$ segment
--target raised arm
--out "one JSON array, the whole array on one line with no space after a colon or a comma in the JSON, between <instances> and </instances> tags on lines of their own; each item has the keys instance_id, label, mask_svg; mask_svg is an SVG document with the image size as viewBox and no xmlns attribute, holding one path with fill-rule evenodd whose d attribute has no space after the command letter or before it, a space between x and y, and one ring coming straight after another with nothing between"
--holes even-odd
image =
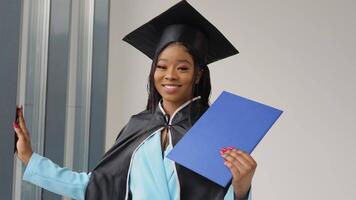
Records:
<instances>
[{"instance_id":1,"label":"raised arm","mask_svg":"<svg viewBox=\"0 0 356 200\"><path fill-rule=\"evenodd\" d=\"M87 185L89 181L90 174L83 172L81 173L75 172L67 168L60 167L47 158L41 156L33 152L31 146L30 136L23 117L22 106L18 110L19 121L18 124L15 121L13 125L18 138L16 145L18 158L26 165L26 169L24 173L23 179L31 183L54 193L65 196L75 199L81 200L85 198L85 193Z\"/></svg>"}]
</instances>

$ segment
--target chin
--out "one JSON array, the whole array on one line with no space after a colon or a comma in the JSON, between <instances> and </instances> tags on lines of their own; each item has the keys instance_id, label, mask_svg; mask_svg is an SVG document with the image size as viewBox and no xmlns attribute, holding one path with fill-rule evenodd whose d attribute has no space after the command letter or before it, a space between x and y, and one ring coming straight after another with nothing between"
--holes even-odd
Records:
<instances>
[{"instance_id":1,"label":"chin","mask_svg":"<svg viewBox=\"0 0 356 200\"><path fill-rule=\"evenodd\" d=\"M177 97L174 95L163 95L162 97L163 101L169 102L172 103L176 103L181 101L182 99L178 97Z\"/></svg>"},{"instance_id":2,"label":"chin","mask_svg":"<svg viewBox=\"0 0 356 200\"><path fill-rule=\"evenodd\" d=\"M177 95L162 95L162 97L163 101L171 103L178 105L179 105L183 104L189 100L191 99L187 97L185 98L183 98Z\"/></svg>"}]
</instances>

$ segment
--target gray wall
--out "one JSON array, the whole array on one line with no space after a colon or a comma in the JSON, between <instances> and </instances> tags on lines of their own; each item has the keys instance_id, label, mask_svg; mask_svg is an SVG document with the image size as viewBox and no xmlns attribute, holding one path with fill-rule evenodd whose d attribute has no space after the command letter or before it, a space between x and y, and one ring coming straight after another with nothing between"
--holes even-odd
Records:
<instances>
[{"instance_id":1,"label":"gray wall","mask_svg":"<svg viewBox=\"0 0 356 200\"><path fill-rule=\"evenodd\" d=\"M356 130L355 126L356 100L356 58L355 54L356 38L356 2L351 0L292 0L249 1L237 0L216 1L212 0L200 1L188 1L220 29L240 51L239 55L226 59L210 65L213 89L212 100L224 89L285 110L283 115L252 154L259 164L253 182L253 199L331 199L354 199L356 195L354 188L356 184ZM144 109L147 97L146 84L150 63L149 58L120 40L128 33L178 1L148 0L141 1L123 0L111 2L109 63L106 149L112 145L117 133L132 115Z\"/></svg>"},{"instance_id":2,"label":"gray wall","mask_svg":"<svg viewBox=\"0 0 356 200\"><path fill-rule=\"evenodd\" d=\"M14 138L14 132L12 127L12 123L15 119L15 115L17 96L17 84L19 51L20 25L21 2L10 0L0 1L0 81L0 158L1 162L0 169L0 199L5 200L10 200L12 197L11 189L12 189L13 164Z\"/></svg>"},{"instance_id":3,"label":"gray wall","mask_svg":"<svg viewBox=\"0 0 356 200\"><path fill-rule=\"evenodd\" d=\"M0 117L0 200L15 199L63 199L62 197L38 188L22 180L23 172L25 168L19 160L13 156L13 145L14 135L12 123L15 118L15 104L24 105L24 112L34 152L46 156L59 165L79 171L90 171L101 158L104 152L105 136L108 39L108 24L109 0L94 0L66 1L59 0L17 1L0 1L0 90L1 94L0 101L1 112Z\"/></svg>"}]
</instances>

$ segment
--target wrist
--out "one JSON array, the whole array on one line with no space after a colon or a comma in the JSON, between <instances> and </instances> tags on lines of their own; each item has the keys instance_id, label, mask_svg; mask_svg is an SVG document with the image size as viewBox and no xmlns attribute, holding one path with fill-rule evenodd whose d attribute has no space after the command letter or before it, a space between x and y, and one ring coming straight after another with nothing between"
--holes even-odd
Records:
<instances>
[{"instance_id":1,"label":"wrist","mask_svg":"<svg viewBox=\"0 0 356 200\"><path fill-rule=\"evenodd\" d=\"M27 155L26 154L22 160L23 163L27 166L33 154L33 153L32 149Z\"/></svg>"},{"instance_id":2,"label":"wrist","mask_svg":"<svg viewBox=\"0 0 356 200\"><path fill-rule=\"evenodd\" d=\"M234 199L237 200L246 200L248 199L251 187L251 186L246 190L238 190L234 191Z\"/></svg>"}]
</instances>

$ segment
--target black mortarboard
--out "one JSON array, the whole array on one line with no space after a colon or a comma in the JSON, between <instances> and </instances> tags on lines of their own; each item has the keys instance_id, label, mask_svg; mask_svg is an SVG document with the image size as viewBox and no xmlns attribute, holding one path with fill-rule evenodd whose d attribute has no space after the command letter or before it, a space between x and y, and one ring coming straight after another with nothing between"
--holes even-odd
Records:
<instances>
[{"instance_id":1,"label":"black mortarboard","mask_svg":"<svg viewBox=\"0 0 356 200\"><path fill-rule=\"evenodd\" d=\"M186 1L181 1L164 12L140 27L130 33L122 39L127 42L139 50L152 59L153 59L156 53L161 51L163 47L172 42L181 42L195 48L200 56L206 60L204 64L208 64L216 61L239 53L237 49L229 42L219 30L206 19Z\"/></svg>"}]
</instances>

